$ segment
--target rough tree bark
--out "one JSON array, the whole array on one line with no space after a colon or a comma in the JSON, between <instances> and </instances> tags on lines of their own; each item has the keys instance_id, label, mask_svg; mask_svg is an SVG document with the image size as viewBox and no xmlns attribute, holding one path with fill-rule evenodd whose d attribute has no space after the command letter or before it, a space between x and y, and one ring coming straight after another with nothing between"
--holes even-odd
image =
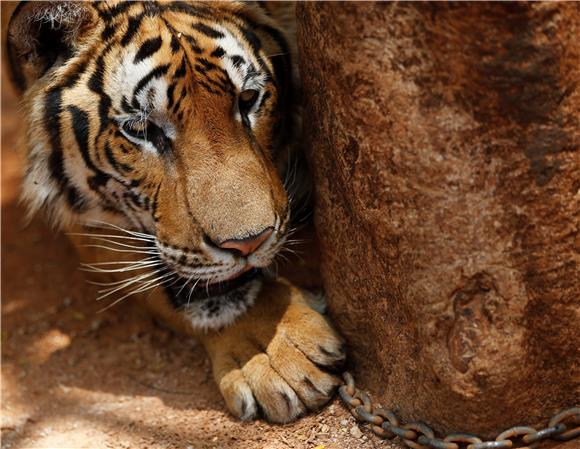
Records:
<instances>
[{"instance_id":1,"label":"rough tree bark","mask_svg":"<svg viewBox=\"0 0 580 449\"><path fill-rule=\"evenodd\" d=\"M415 3L314 3L298 5L301 66L307 107L305 120L317 195L316 226L322 245L323 279L332 315L349 340L358 381L405 419L422 419L441 431L469 431L489 436L507 426L523 423L540 424L560 408L579 403L580 273L579 269L580 225L580 4L522 3L419 4Z\"/></svg>"}]
</instances>

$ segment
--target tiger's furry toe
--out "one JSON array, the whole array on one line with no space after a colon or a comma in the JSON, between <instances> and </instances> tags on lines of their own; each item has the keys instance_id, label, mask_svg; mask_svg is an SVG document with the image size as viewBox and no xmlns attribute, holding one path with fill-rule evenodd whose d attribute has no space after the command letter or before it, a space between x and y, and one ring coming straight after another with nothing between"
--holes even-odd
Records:
<instances>
[{"instance_id":1,"label":"tiger's furry toe","mask_svg":"<svg viewBox=\"0 0 580 449\"><path fill-rule=\"evenodd\" d=\"M212 360L214 376L228 407L232 414L244 420L252 419L262 414L270 421L278 423L287 423L308 411L317 409L330 399L340 380L331 372L345 360L344 343L324 317L309 306L307 294L293 286L278 281L265 286L257 303L252 310L233 325L221 331L206 335L204 341Z\"/></svg>"}]
</instances>

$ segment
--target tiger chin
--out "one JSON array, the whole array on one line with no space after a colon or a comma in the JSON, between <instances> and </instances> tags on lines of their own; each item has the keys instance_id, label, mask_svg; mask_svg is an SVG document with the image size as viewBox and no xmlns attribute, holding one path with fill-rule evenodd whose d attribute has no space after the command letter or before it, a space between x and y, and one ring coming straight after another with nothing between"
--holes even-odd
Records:
<instances>
[{"instance_id":1,"label":"tiger chin","mask_svg":"<svg viewBox=\"0 0 580 449\"><path fill-rule=\"evenodd\" d=\"M188 2L22 2L11 17L7 49L13 81L22 94L26 140L26 166L21 193L31 213L43 212L54 226L71 233L88 270L100 275L101 297L115 302L129 295L138 296L174 327L201 340L209 353L216 381L228 407L235 416L247 420L261 415L272 422L288 422L328 401L339 381L331 372L345 358L343 341L317 309L314 297L283 279L265 276L264 272L284 245L292 227L291 215L306 190L295 164L300 126L297 99L296 53L293 43L293 5L288 3Z\"/></svg>"}]
</instances>

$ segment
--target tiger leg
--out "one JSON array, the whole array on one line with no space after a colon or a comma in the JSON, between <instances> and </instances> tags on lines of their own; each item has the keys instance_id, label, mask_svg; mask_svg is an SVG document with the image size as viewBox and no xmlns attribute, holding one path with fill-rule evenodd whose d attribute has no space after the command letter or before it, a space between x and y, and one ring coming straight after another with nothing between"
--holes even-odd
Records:
<instances>
[{"instance_id":1,"label":"tiger leg","mask_svg":"<svg viewBox=\"0 0 580 449\"><path fill-rule=\"evenodd\" d=\"M311 294L294 286L281 278L276 280L265 281L252 307L232 324L217 330L205 330L193 327L184 312L174 307L163 288L137 295L137 301L142 301L165 323L178 332L190 335L202 342L210 357L215 380L230 412L235 416L245 420L255 418L261 414L270 421L280 423L290 422L305 412L319 408L330 399L338 383L338 378L330 372L344 361L344 343L323 315L314 309L315 302ZM130 260L133 256L86 246L87 241L78 237L72 237L81 253L81 259L90 262L124 258Z\"/></svg>"},{"instance_id":2,"label":"tiger leg","mask_svg":"<svg viewBox=\"0 0 580 449\"><path fill-rule=\"evenodd\" d=\"M345 354L343 342L324 317L310 306L308 293L281 279L265 284L254 306L233 324L219 331L213 331L199 336L210 356L216 381L231 413L242 419L253 419L261 411L268 420L279 423L287 423L307 411L317 409L329 400L339 380L330 372L344 361Z\"/></svg>"}]
</instances>

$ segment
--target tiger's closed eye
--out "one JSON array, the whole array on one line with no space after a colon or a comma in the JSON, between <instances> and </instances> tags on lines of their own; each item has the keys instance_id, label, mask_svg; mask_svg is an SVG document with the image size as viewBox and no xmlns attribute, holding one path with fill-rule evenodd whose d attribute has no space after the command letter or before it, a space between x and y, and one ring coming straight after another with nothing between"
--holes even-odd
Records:
<instances>
[{"instance_id":1,"label":"tiger's closed eye","mask_svg":"<svg viewBox=\"0 0 580 449\"><path fill-rule=\"evenodd\" d=\"M171 149L171 141L166 135L162 128L151 121L147 120L129 120L122 123L120 126L125 135L132 138L148 142L152 144L160 154L166 153L167 151Z\"/></svg>"},{"instance_id":2,"label":"tiger's closed eye","mask_svg":"<svg viewBox=\"0 0 580 449\"><path fill-rule=\"evenodd\" d=\"M122 124L122 128L124 132L131 136L135 138L146 140L147 138L147 133L149 126L149 122L145 120L146 121L127 121Z\"/></svg>"},{"instance_id":3,"label":"tiger's closed eye","mask_svg":"<svg viewBox=\"0 0 580 449\"><path fill-rule=\"evenodd\" d=\"M245 113L252 109L258 99L259 95L259 91L253 89L249 89L241 92L239 96L238 101L240 112Z\"/></svg>"}]
</instances>

